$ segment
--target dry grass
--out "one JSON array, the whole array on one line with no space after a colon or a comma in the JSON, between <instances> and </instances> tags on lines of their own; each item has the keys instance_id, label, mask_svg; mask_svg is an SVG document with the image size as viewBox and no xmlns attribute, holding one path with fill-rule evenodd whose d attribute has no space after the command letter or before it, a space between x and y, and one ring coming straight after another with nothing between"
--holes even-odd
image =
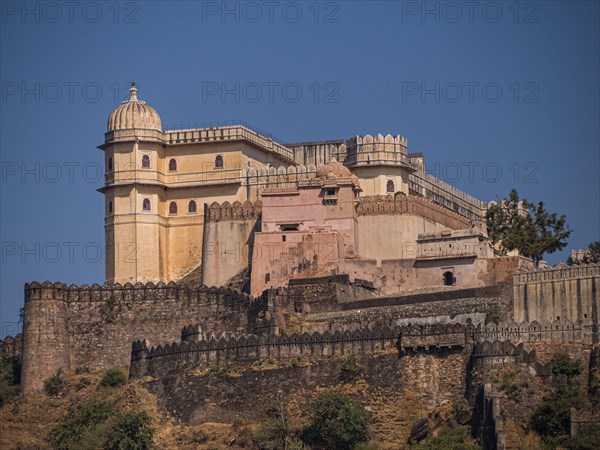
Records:
<instances>
[{"instance_id":1,"label":"dry grass","mask_svg":"<svg viewBox=\"0 0 600 450\"><path fill-rule=\"evenodd\" d=\"M52 398L43 393L33 393L28 395L26 399L20 398L0 409L0 448L8 450L29 450L51 448L45 438L48 433L67 412L68 408L94 400L115 401L115 412L145 411L151 416L151 426L156 430L153 441L156 449L173 449L190 450L195 449L214 450L224 448L235 450L241 448L252 449L252 436L250 426L238 424L207 423L196 426L178 424L159 409L155 396L142 387L143 379L114 388L101 386L100 381L103 371L98 371L80 375L69 373L62 375L66 385L58 396ZM82 379L87 379L91 382L82 388Z\"/></svg>"}]
</instances>

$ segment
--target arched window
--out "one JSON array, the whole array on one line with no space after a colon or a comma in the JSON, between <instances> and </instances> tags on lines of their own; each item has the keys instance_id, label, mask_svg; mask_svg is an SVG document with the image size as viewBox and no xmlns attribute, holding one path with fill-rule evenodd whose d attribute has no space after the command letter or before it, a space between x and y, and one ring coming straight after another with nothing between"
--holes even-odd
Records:
<instances>
[{"instance_id":1,"label":"arched window","mask_svg":"<svg viewBox=\"0 0 600 450\"><path fill-rule=\"evenodd\" d=\"M224 164L223 160L223 156L221 155L216 155L215 160L215 168L223 168Z\"/></svg>"},{"instance_id":2,"label":"arched window","mask_svg":"<svg viewBox=\"0 0 600 450\"><path fill-rule=\"evenodd\" d=\"M177 214L177 203L173 201L169 205L169 214Z\"/></svg>"},{"instance_id":3,"label":"arched window","mask_svg":"<svg viewBox=\"0 0 600 450\"><path fill-rule=\"evenodd\" d=\"M149 199L148 198L144 198L143 201L143 210L146 211L150 211L151 209L151 204Z\"/></svg>"},{"instance_id":4,"label":"arched window","mask_svg":"<svg viewBox=\"0 0 600 450\"><path fill-rule=\"evenodd\" d=\"M176 159L173 158L169 160L169 171L176 171L177 169L177 163Z\"/></svg>"},{"instance_id":5,"label":"arched window","mask_svg":"<svg viewBox=\"0 0 600 450\"><path fill-rule=\"evenodd\" d=\"M393 193L395 192L395 188L394 181L392 180L388 180L387 182L386 189L387 193Z\"/></svg>"},{"instance_id":6,"label":"arched window","mask_svg":"<svg viewBox=\"0 0 600 450\"><path fill-rule=\"evenodd\" d=\"M197 206L195 201L194 200L190 200L188 204L188 212L191 213L196 213L197 211Z\"/></svg>"},{"instance_id":7,"label":"arched window","mask_svg":"<svg viewBox=\"0 0 600 450\"><path fill-rule=\"evenodd\" d=\"M108 203L108 213L112 213L113 211L113 203L114 202L110 201Z\"/></svg>"},{"instance_id":8,"label":"arched window","mask_svg":"<svg viewBox=\"0 0 600 450\"><path fill-rule=\"evenodd\" d=\"M455 284L455 280L454 277L453 272L449 271L447 271L443 273L444 285L449 286L451 286Z\"/></svg>"},{"instance_id":9,"label":"arched window","mask_svg":"<svg viewBox=\"0 0 600 450\"><path fill-rule=\"evenodd\" d=\"M150 168L150 157L147 155L143 155L142 158L142 168Z\"/></svg>"},{"instance_id":10,"label":"arched window","mask_svg":"<svg viewBox=\"0 0 600 450\"><path fill-rule=\"evenodd\" d=\"M109 157L108 160L107 167L108 165L108 170L111 171L113 170L113 162L112 157Z\"/></svg>"}]
</instances>

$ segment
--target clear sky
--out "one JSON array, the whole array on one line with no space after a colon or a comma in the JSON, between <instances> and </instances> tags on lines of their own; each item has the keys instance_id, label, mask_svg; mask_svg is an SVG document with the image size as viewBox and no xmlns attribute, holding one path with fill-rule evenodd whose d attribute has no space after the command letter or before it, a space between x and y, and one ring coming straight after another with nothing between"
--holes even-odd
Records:
<instances>
[{"instance_id":1,"label":"clear sky","mask_svg":"<svg viewBox=\"0 0 600 450\"><path fill-rule=\"evenodd\" d=\"M1 22L1 218L0 335L14 334L23 300L23 284L34 279L90 284L104 282L104 197L95 190L102 185L102 152L95 147L102 143L108 115L127 95L128 83L134 78L139 89L138 96L159 111L164 125L239 119L246 121L289 142L345 138L364 133L401 134L408 138L410 152L424 152L428 171L485 201L502 198L514 187L530 201L544 200L550 210L565 214L573 233L567 250L546 257L551 264L565 259L572 248L583 248L600 237L599 197L600 13L598 2L317 2L30 2L2 1Z\"/></svg>"}]
</instances>

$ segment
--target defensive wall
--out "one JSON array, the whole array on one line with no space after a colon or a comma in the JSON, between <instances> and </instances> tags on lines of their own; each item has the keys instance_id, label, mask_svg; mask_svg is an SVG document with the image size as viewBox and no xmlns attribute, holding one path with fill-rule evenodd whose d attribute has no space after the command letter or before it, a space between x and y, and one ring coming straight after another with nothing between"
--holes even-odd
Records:
<instances>
[{"instance_id":1,"label":"defensive wall","mask_svg":"<svg viewBox=\"0 0 600 450\"><path fill-rule=\"evenodd\" d=\"M279 360L297 358L317 358L342 356L350 354L375 352L380 350L397 349L400 355L413 351L456 347L471 348L475 366L488 367L509 362L532 364L537 362L535 348L527 352L523 343L534 344L538 342L582 342L584 338L582 323L567 322L539 323L518 323L514 322L482 324L474 325L468 320L467 323L431 324L413 324L367 328L330 332L309 332L274 335L262 334L219 333L207 339L205 334L194 331L203 328L199 324L181 329L181 341L149 348L147 340L134 341L131 348L131 360L130 377L134 378L147 375L158 377L180 372L186 367L201 368L238 363L246 363L266 358ZM535 367L540 375L548 376L552 373L543 364Z\"/></svg>"},{"instance_id":2,"label":"defensive wall","mask_svg":"<svg viewBox=\"0 0 600 450\"><path fill-rule=\"evenodd\" d=\"M555 320L590 321L597 327L599 317L600 299L598 292L600 284L600 265L595 264L543 269L515 274L513 283L514 289L514 318L518 321L551 321Z\"/></svg>"},{"instance_id":3,"label":"defensive wall","mask_svg":"<svg viewBox=\"0 0 600 450\"><path fill-rule=\"evenodd\" d=\"M152 342L168 342L180 337L180 328L189 323L191 318L200 323L208 330L220 331L227 330L245 330L247 326L248 309L253 301L251 297L226 288L190 287L182 284L168 283L128 284L67 286L63 283L33 282L25 285L25 298L22 373L22 383L25 390L40 388L44 380L60 369L66 370L80 366L102 367L129 366L131 341L151 336Z\"/></svg>"}]
</instances>

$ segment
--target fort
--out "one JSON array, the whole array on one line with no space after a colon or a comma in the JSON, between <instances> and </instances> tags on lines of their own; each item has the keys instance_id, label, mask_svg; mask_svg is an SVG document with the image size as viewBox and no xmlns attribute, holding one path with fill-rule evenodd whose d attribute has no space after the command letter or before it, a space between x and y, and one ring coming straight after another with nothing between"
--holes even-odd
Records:
<instances>
[{"instance_id":1,"label":"fort","mask_svg":"<svg viewBox=\"0 0 600 450\"><path fill-rule=\"evenodd\" d=\"M137 88L132 84L130 98L110 114L103 149L106 166L105 186L99 191L105 196L106 278L103 284L68 286L59 282L26 283L22 334L0 340L0 355L22 359L21 383L26 393L40 389L51 374L83 367L128 369L131 380L144 380L164 408L188 424L252 416L264 390L276 386L286 392L335 385L346 355L359 355L366 383L383 390L394 403L403 438L424 432L422 418L453 397L466 397L474 409L468 422L486 448L511 448L503 401L490 372L508 363L524 367L543 383L555 383L548 355L563 349L582 360L587 374L599 365L599 264L534 269L532 261L516 254L504 254L490 244L485 223L486 204L426 173L423 154L409 152L404 136L357 135L346 140L286 144L245 123L163 129L159 113L137 98ZM232 378L219 373L217 383L196 374L237 365L241 375ZM573 411L573 429L597 420L592 413ZM277 361L278 370L255 371L264 361Z\"/></svg>"}]
</instances>

